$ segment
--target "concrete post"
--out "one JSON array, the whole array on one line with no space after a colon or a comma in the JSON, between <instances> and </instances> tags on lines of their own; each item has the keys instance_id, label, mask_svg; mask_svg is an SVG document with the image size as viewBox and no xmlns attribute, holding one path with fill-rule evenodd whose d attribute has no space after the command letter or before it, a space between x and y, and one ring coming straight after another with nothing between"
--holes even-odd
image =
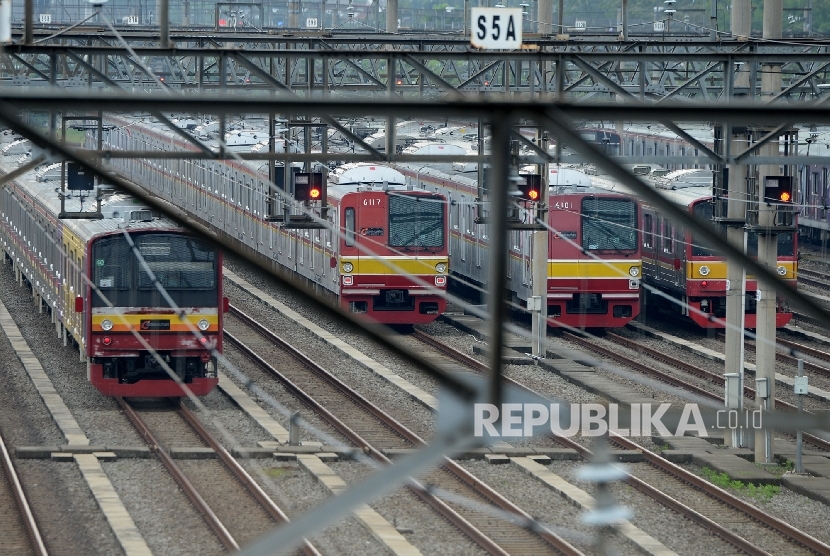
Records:
<instances>
[{"instance_id":1,"label":"concrete post","mask_svg":"<svg viewBox=\"0 0 830 556\"><path fill-rule=\"evenodd\" d=\"M626 41L628 40L628 0L622 0L621 15L621 20L620 18L622 28L621 31L621 38Z\"/></svg>"},{"instance_id":2,"label":"concrete post","mask_svg":"<svg viewBox=\"0 0 830 556\"><path fill-rule=\"evenodd\" d=\"M300 5L298 0L290 0L288 5L289 9L288 27L292 29L299 29L299 15Z\"/></svg>"},{"instance_id":3,"label":"concrete post","mask_svg":"<svg viewBox=\"0 0 830 556\"><path fill-rule=\"evenodd\" d=\"M386 17L386 32L394 34L398 33L398 0L387 0Z\"/></svg>"},{"instance_id":4,"label":"concrete post","mask_svg":"<svg viewBox=\"0 0 830 556\"><path fill-rule=\"evenodd\" d=\"M756 365L756 378L767 378L769 386L769 408L775 410L775 355L777 299L775 291L771 284L758 280L757 318ZM782 33L783 0L764 0L763 38L768 39L779 39ZM759 228L775 225L775 208L763 202L765 177L780 175L779 165L760 165L759 170ZM758 236L758 262L774 270L777 266L777 233L765 233ZM762 68L761 95L767 97L780 92L781 88L780 66L765 64ZM771 428L756 433L755 454L756 462L771 463L774 452L773 440L774 436ZM779 141L772 141L762 147L759 154L769 156L779 155Z\"/></svg>"},{"instance_id":5,"label":"concrete post","mask_svg":"<svg viewBox=\"0 0 830 556\"><path fill-rule=\"evenodd\" d=\"M731 32L733 37L739 40L747 40L751 33L751 0L732 0L731 19ZM734 87L744 89L749 87L749 69L746 64L741 67L734 80Z\"/></svg>"},{"instance_id":6,"label":"concrete post","mask_svg":"<svg viewBox=\"0 0 830 556\"><path fill-rule=\"evenodd\" d=\"M169 5L168 0L158 0L157 9L159 19L160 33L160 40L159 44L160 48L169 48L170 44L169 35Z\"/></svg>"},{"instance_id":7,"label":"concrete post","mask_svg":"<svg viewBox=\"0 0 830 556\"><path fill-rule=\"evenodd\" d=\"M552 27L553 17L553 0L538 0L538 13L537 18L538 24L538 32L542 34L554 34L562 31L556 30Z\"/></svg>"},{"instance_id":8,"label":"concrete post","mask_svg":"<svg viewBox=\"0 0 830 556\"><path fill-rule=\"evenodd\" d=\"M532 297L539 299L537 310L532 313L532 351L533 355L544 358L546 354L547 324L548 253L548 230L533 231L531 240L532 250L531 258L532 272ZM538 168L541 175L541 197L537 206L537 217L544 222L547 221L549 194L548 178L549 174L549 164L539 164ZM548 146L548 135L545 131L540 144L541 148L547 152Z\"/></svg>"},{"instance_id":9,"label":"concrete post","mask_svg":"<svg viewBox=\"0 0 830 556\"><path fill-rule=\"evenodd\" d=\"M745 273L743 266L732 258L727 257L727 279L730 286L726 293L725 367L724 374L736 374L740 375L741 391L743 385L745 293L746 292ZM727 217L731 219L744 219L746 215L746 204L747 192L746 181L747 167L743 165L728 165L728 198ZM727 227L727 242L745 251L746 235L742 226L735 225ZM749 146L746 129L732 130L731 137L731 148L731 152L741 152ZM724 439L727 445L731 444L733 435L727 428ZM742 410L743 395L739 401ZM740 437L738 442L743 445Z\"/></svg>"}]
</instances>

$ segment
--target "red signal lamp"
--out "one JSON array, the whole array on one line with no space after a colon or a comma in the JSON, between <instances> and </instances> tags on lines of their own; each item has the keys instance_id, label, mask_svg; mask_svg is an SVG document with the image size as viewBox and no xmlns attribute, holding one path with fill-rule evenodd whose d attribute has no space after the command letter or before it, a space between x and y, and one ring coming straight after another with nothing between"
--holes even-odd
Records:
<instances>
[{"instance_id":1,"label":"red signal lamp","mask_svg":"<svg viewBox=\"0 0 830 556\"><path fill-rule=\"evenodd\" d=\"M102 338L102 343L106 346L108 346L112 344L112 338L107 336Z\"/></svg>"}]
</instances>

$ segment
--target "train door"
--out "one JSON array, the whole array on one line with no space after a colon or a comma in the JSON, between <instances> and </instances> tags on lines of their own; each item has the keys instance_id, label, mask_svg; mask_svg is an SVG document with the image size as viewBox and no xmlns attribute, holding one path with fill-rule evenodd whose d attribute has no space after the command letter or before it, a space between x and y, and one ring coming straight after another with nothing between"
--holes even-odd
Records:
<instances>
[{"instance_id":1,"label":"train door","mask_svg":"<svg viewBox=\"0 0 830 556\"><path fill-rule=\"evenodd\" d=\"M458 229L460 236L460 240L458 253L461 262L465 269L469 266L468 248L468 237L469 233L468 224L468 215L466 210L467 206L465 202L465 198L462 194L459 198L457 207L458 221Z\"/></svg>"},{"instance_id":2,"label":"train door","mask_svg":"<svg viewBox=\"0 0 830 556\"><path fill-rule=\"evenodd\" d=\"M654 276L657 262L656 258L655 225L653 214L644 214L643 219L643 276Z\"/></svg>"},{"instance_id":3,"label":"train door","mask_svg":"<svg viewBox=\"0 0 830 556\"><path fill-rule=\"evenodd\" d=\"M459 232L459 222L460 218L459 213L459 205L453 198L452 194L450 194L448 200L450 207L450 235L448 247L448 254L451 258L456 251L456 246L457 236Z\"/></svg>"},{"instance_id":4,"label":"train door","mask_svg":"<svg viewBox=\"0 0 830 556\"><path fill-rule=\"evenodd\" d=\"M532 235L526 231L519 230L522 266L522 283L527 286L532 285Z\"/></svg>"},{"instance_id":5,"label":"train door","mask_svg":"<svg viewBox=\"0 0 830 556\"><path fill-rule=\"evenodd\" d=\"M664 218L660 218L660 238L658 260L658 277L660 281L674 283L674 270L673 266L674 254L673 225L671 221Z\"/></svg>"}]
</instances>

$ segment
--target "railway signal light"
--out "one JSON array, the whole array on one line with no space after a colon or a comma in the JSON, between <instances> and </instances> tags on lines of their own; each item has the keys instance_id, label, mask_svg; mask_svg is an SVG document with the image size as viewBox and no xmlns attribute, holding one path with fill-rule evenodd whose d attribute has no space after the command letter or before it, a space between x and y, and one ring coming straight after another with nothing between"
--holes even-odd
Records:
<instances>
[{"instance_id":1,"label":"railway signal light","mask_svg":"<svg viewBox=\"0 0 830 556\"><path fill-rule=\"evenodd\" d=\"M318 172L314 173L296 173L294 176L294 193L296 201L319 201L325 199L325 184L323 178L323 173Z\"/></svg>"},{"instance_id":2,"label":"railway signal light","mask_svg":"<svg viewBox=\"0 0 830 556\"><path fill-rule=\"evenodd\" d=\"M516 185L521 195L519 196L523 199L534 202L539 202L542 198L541 186L542 182L540 174L522 174L518 176L519 179Z\"/></svg>"},{"instance_id":3,"label":"railway signal light","mask_svg":"<svg viewBox=\"0 0 830 556\"><path fill-rule=\"evenodd\" d=\"M789 204L793 202L792 180L792 176L767 176L764 181L764 201L768 203Z\"/></svg>"}]
</instances>

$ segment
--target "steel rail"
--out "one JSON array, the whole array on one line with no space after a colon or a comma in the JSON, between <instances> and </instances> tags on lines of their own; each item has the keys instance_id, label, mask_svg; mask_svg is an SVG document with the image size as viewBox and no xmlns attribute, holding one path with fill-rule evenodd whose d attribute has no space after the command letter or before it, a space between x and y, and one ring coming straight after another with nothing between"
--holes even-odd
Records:
<instances>
[{"instance_id":1,"label":"steel rail","mask_svg":"<svg viewBox=\"0 0 830 556\"><path fill-rule=\"evenodd\" d=\"M628 484L657 502L687 517L694 522L713 532L725 541L748 554L758 556L771 556L768 552L726 528L692 508L647 483L641 479L629 473L625 479ZM555 436L555 440L570 448L576 450L585 460L590 460L593 455L591 451L579 444L567 438ZM686 481L683 477L675 473L670 473L673 477ZM611 441L617 441L617 436L611 436ZM705 493L709 494L706 489L702 489ZM679 468L683 473L689 473Z\"/></svg>"},{"instance_id":2,"label":"steel rail","mask_svg":"<svg viewBox=\"0 0 830 556\"><path fill-rule=\"evenodd\" d=\"M830 288L830 282L823 279L824 275L818 272L805 269L798 269L797 274L797 279L807 284L825 289Z\"/></svg>"},{"instance_id":3,"label":"steel rail","mask_svg":"<svg viewBox=\"0 0 830 556\"><path fill-rule=\"evenodd\" d=\"M830 364L830 353L819 350L799 343L791 340L784 339L779 337L775 340L783 346L788 348L790 351L789 355L795 358L799 358L799 354L803 354L826 361Z\"/></svg>"},{"instance_id":4,"label":"steel rail","mask_svg":"<svg viewBox=\"0 0 830 556\"><path fill-rule=\"evenodd\" d=\"M224 334L229 341L278 380L287 390L300 399L334 428L367 454L371 458L387 465L392 463L390 459L364 439L356 432L334 415L314 398L268 363L225 329ZM446 519L470 538L488 553L494 555L507 556L505 552L491 539L471 523L461 516L441 500L427 492L422 485L416 483L417 487L410 490ZM232 313L238 311L231 306Z\"/></svg>"},{"instance_id":5,"label":"steel rail","mask_svg":"<svg viewBox=\"0 0 830 556\"><path fill-rule=\"evenodd\" d=\"M627 439L612 434L611 440L626 448L641 451L648 462L733 508L805 546L822 554L830 553L830 547L811 536L744 502L701 478L670 462ZM663 493L640 479L629 474L626 480L630 485L662 504L688 517L716 534L734 546L751 554L769 554L758 547L691 508ZM479 361L444 344L435 338L416 329L413 336L461 363L480 372L488 372L487 367ZM551 434L550 437L561 444L576 451L586 460L594 455L590 450L567 438ZM505 377L505 382L543 399L546 397L511 378Z\"/></svg>"},{"instance_id":6,"label":"steel rail","mask_svg":"<svg viewBox=\"0 0 830 556\"><path fill-rule=\"evenodd\" d=\"M776 351L776 360L788 364L797 366L799 357L799 353L830 362L830 354L813 348L808 347L786 339L776 338L777 343L789 349L790 353L784 353ZM812 372L826 377L830 377L830 369L827 368L810 361L803 361L805 371ZM747 338L744 345L755 350L756 346L756 342Z\"/></svg>"},{"instance_id":7,"label":"steel rail","mask_svg":"<svg viewBox=\"0 0 830 556\"><path fill-rule=\"evenodd\" d=\"M248 315L231 305L231 312L266 338L272 341L319 375L324 376L325 380L346 394L401 435L415 446L425 446L426 442L399 422L283 340ZM531 516L449 458L445 458L442 466L457 479L463 482L500 509L514 515L525 523L536 523ZM414 492L491 554L507 554L504 550L490 538L441 500L431 494L421 485L416 482ZM342 433L359 446L364 446L373 459L386 464L392 463L389 459L339 420L335 418L331 423ZM529 532L537 535L562 553L568 555L577 555L582 554L574 547L550 530L535 528ZM329 411L322 408L320 404L255 354L251 354L259 362L278 376L283 384L313 407L322 409L321 415L334 417ZM226 331L225 336L236 345L244 345Z\"/></svg>"},{"instance_id":8,"label":"steel rail","mask_svg":"<svg viewBox=\"0 0 830 556\"><path fill-rule=\"evenodd\" d=\"M679 478L709 495L743 512L754 519L803 545L807 548L821 554L830 554L830 545L826 544L781 520L732 495L706 480L655 454L626 438L612 434L609 440L627 449L640 451L647 461L654 466Z\"/></svg>"},{"instance_id":9,"label":"steel rail","mask_svg":"<svg viewBox=\"0 0 830 556\"><path fill-rule=\"evenodd\" d=\"M179 402L177 409L184 419L199 436L216 452L220 460L236 479L247 489L260 505L277 523L289 523L287 516L250 475L222 445L214 435L207 430L190 408ZM305 538L303 545L303 553L309 556L321 556L320 552Z\"/></svg>"},{"instance_id":10,"label":"steel rail","mask_svg":"<svg viewBox=\"0 0 830 556\"><path fill-rule=\"evenodd\" d=\"M609 348L593 343L588 340L570 332L563 332L563 337L589 350L599 354L619 360L625 357L625 363L643 373L658 379L663 382L691 391L697 394L710 397L712 393L705 389L659 370L654 368L634 359L628 358L616 352ZM703 378L710 378L703 374L699 373L697 368L690 366L690 369L683 369ZM655 351L655 356L660 354ZM649 348L641 348L646 350Z\"/></svg>"},{"instance_id":11,"label":"steel rail","mask_svg":"<svg viewBox=\"0 0 830 556\"><path fill-rule=\"evenodd\" d=\"M610 332L605 337L630 349L640 351L655 359L708 380L721 387L726 383L723 375L711 372L678 359L652 348L638 344L631 340ZM592 343L588 340L575 335L571 335L576 342L590 350L602 353L607 356L641 371L644 366L640 362L607 348ZM809 443L825 451L830 451L830 441L821 438L811 434L804 432L802 437ZM695 386L693 391L709 398L722 401L723 397L706 390ZM780 399L775 399L775 407L797 412L796 406ZM660 379L665 381L680 380L665 372L650 368L650 374L658 373ZM749 399L756 400L756 390L744 384L744 393Z\"/></svg>"},{"instance_id":12,"label":"steel rail","mask_svg":"<svg viewBox=\"0 0 830 556\"><path fill-rule=\"evenodd\" d=\"M115 398L127 417L145 441L149 444L150 450L156 454L162 463L217 537L227 550L237 551L240 549L239 545L224 525L194 487L181 469L167 452L163 450L148 427L133 408L122 397Z\"/></svg>"},{"instance_id":13,"label":"steel rail","mask_svg":"<svg viewBox=\"0 0 830 556\"><path fill-rule=\"evenodd\" d=\"M24 491L2 437L0 435L0 462L10 485L15 502L21 515L23 524L35 553L44 556L48 556L48 552L42 538L36 521L29 505Z\"/></svg>"}]
</instances>

